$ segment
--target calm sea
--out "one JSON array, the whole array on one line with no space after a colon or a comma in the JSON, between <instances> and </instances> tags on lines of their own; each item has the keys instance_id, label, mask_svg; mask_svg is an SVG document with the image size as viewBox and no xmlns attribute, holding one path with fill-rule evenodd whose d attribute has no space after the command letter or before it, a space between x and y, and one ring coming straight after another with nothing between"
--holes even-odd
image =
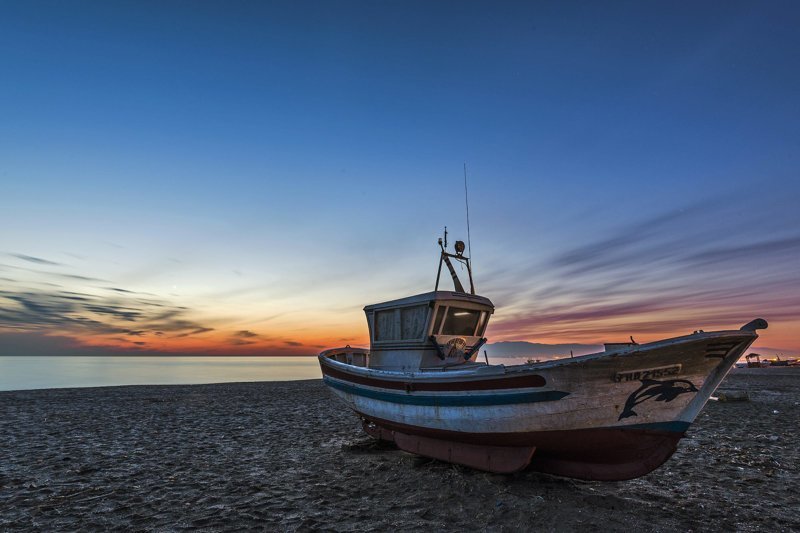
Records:
<instances>
[{"instance_id":1,"label":"calm sea","mask_svg":"<svg viewBox=\"0 0 800 533\"><path fill-rule=\"evenodd\" d=\"M231 382L280 381L322 378L317 357L184 357L111 356L105 357L91 356L0 356L0 390L10 390L152 384L197 384Z\"/></svg>"}]
</instances>

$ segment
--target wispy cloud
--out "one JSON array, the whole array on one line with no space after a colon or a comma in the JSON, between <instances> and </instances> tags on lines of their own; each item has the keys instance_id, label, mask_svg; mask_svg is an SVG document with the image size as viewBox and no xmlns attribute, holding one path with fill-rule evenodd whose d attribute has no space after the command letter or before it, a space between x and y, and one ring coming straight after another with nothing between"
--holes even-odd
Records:
<instances>
[{"instance_id":1,"label":"wispy cloud","mask_svg":"<svg viewBox=\"0 0 800 533\"><path fill-rule=\"evenodd\" d=\"M243 346L256 344L256 342L239 338L234 338L229 341L230 345L239 346Z\"/></svg>"},{"instance_id":2,"label":"wispy cloud","mask_svg":"<svg viewBox=\"0 0 800 533\"><path fill-rule=\"evenodd\" d=\"M180 330L186 329L188 327L194 325L191 322L182 320L175 320L168 324L166 328L161 326L157 329L165 329L169 331ZM198 327L192 327L191 330L173 336L173 338L183 338L195 335L198 335L209 332L214 331L214 328ZM175 328L171 330L168 328Z\"/></svg>"},{"instance_id":3,"label":"wispy cloud","mask_svg":"<svg viewBox=\"0 0 800 533\"><path fill-rule=\"evenodd\" d=\"M27 262L43 265L58 266L62 266L62 264L57 262L52 261L37 257L26 255L25 254L11 253L10 256L14 257Z\"/></svg>"},{"instance_id":4,"label":"wispy cloud","mask_svg":"<svg viewBox=\"0 0 800 533\"><path fill-rule=\"evenodd\" d=\"M266 354L296 353L301 343L284 343L283 339L265 335L251 329L219 329L218 323L236 322L236 317L198 319L201 314L189 306L178 304L175 298L134 290L94 277L75 273L50 271L22 265L4 265L6 269L21 273L18 280L12 279L0 289L0 347L8 346L23 353L39 353L40 348L55 353L96 353L99 346L107 353L170 353L227 354L231 353ZM49 263L31 260L26 262L42 265ZM257 321L261 322L275 318L271 315ZM30 346L29 352L23 348L26 344ZM46 339L58 339L55 344Z\"/></svg>"},{"instance_id":5,"label":"wispy cloud","mask_svg":"<svg viewBox=\"0 0 800 533\"><path fill-rule=\"evenodd\" d=\"M31 331L38 330L75 334L79 336L120 334L136 336L159 332L170 332L182 336L194 335L214 330L185 317L188 311L184 308L163 309L170 304L163 302L148 302L140 299L119 297L106 297L93 294L62 290L46 291L20 290L1 290L0 301L5 303L0 307L0 328Z\"/></svg>"},{"instance_id":6,"label":"wispy cloud","mask_svg":"<svg viewBox=\"0 0 800 533\"><path fill-rule=\"evenodd\" d=\"M768 222L752 219L727 197L718 202L699 202L695 205L659 214L636 223L628 224L601 237L563 249L519 273L506 273L499 294L503 308L492 325L491 333L502 338L597 341L612 335L635 333L660 335L665 332L688 331L702 327L738 327L758 315L777 322L797 320L800 311L800 223Z\"/></svg>"},{"instance_id":7,"label":"wispy cloud","mask_svg":"<svg viewBox=\"0 0 800 533\"><path fill-rule=\"evenodd\" d=\"M69 274L54 272L49 272L50 275L61 278L71 280L83 281L92 282L101 282L99 283L107 282L108 280L80 275L73 274Z\"/></svg>"},{"instance_id":8,"label":"wispy cloud","mask_svg":"<svg viewBox=\"0 0 800 533\"><path fill-rule=\"evenodd\" d=\"M126 294L135 294L135 292L133 291L115 287L105 287L106 290L123 293Z\"/></svg>"}]
</instances>

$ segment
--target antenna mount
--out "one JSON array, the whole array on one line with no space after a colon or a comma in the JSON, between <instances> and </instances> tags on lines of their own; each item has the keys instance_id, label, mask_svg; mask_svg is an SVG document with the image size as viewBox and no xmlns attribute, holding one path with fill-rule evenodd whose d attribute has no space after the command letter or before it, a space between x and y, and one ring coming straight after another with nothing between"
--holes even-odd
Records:
<instances>
[{"instance_id":1,"label":"antenna mount","mask_svg":"<svg viewBox=\"0 0 800 533\"><path fill-rule=\"evenodd\" d=\"M463 255L465 250L465 245L463 241L456 241L455 246L455 254L450 253L446 250L447 242L447 231L445 226L444 239L439 238L438 243L440 247L440 259L437 274L436 282L434 291L438 291L441 273L442 263L446 264L453 280L454 286L456 292L466 293L464 288L459 279L451 261L451 258L456 260L467 266L470 284L470 294L475 294L470 261L469 257Z\"/></svg>"}]
</instances>

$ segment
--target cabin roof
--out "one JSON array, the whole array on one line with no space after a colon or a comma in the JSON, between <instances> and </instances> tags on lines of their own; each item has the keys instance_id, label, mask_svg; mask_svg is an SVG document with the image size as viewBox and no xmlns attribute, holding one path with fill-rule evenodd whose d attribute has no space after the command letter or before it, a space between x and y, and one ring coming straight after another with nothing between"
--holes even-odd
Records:
<instances>
[{"instance_id":1,"label":"cabin roof","mask_svg":"<svg viewBox=\"0 0 800 533\"><path fill-rule=\"evenodd\" d=\"M472 303L489 307L493 310L494 306L490 300L482 296L450 291L436 291L416 295L399 299L365 306L364 311L397 307L407 305L420 304L437 301L456 301Z\"/></svg>"}]
</instances>

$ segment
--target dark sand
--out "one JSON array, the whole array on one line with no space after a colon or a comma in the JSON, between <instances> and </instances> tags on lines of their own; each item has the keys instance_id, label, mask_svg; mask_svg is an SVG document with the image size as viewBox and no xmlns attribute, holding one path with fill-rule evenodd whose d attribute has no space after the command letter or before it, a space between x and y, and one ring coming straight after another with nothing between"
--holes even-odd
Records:
<instances>
[{"instance_id":1,"label":"dark sand","mask_svg":"<svg viewBox=\"0 0 800 533\"><path fill-rule=\"evenodd\" d=\"M642 478L622 483L581 482L530 472L509 476L492 475L421 458L371 443L354 415L341 409L319 381L187 386L149 386L0 392L0 530L154 529L164 531L183 529L226 530L255 529L280 530L509 530L760 530L781 531L800 530L800 423L800 369L733 370L722 388L748 389L752 401L736 403L709 402L677 452L662 468Z\"/></svg>"}]
</instances>

